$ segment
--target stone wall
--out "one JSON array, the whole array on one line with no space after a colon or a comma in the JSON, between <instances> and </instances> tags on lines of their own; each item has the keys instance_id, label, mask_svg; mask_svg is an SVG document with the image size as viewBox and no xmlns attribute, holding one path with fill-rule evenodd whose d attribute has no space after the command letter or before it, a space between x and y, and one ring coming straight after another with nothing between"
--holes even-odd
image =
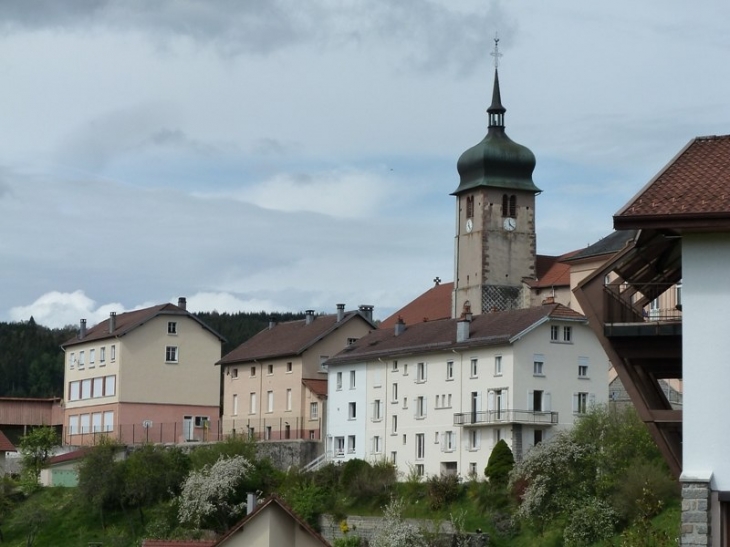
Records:
<instances>
[{"instance_id":1,"label":"stone wall","mask_svg":"<svg viewBox=\"0 0 730 547\"><path fill-rule=\"evenodd\" d=\"M681 544L684 547L707 547L711 545L711 509L710 505L711 494L709 482L683 481L682 486Z\"/></svg>"},{"instance_id":2,"label":"stone wall","mask_svg":"<svg viewBox=\"0 0 730 547\"><path fill-rule=\"evenodd\" d=\"M290 441L269 441L256 443L256 447L257 453L260 458L269 458L274 466L279 469L285 471L292 467L302 467L314 460L321 452L322 443L317 441L299 440L292 440Z\"/></svg>"}]
</instances>

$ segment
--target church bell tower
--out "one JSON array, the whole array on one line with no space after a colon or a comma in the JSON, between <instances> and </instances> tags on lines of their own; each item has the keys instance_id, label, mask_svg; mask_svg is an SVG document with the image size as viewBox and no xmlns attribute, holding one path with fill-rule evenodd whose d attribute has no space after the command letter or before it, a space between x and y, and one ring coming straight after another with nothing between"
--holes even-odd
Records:
<instances>
[{"instance_id":1,"label":"church bell tower","mask_svg":"<svg viewBox=\"0 0 730 547\"><path fill-rule=\"evenodd\" d=\"M504 117L506 110L502 105L498 73L499 39L495 39L495 68L492 101L488 111L488 131L483 140L463 153L456 164L460 179L459 187L452 193L456 198L455 275L452 316L456 318L468 301L474 313L487 313L493 311L519 308L528 306L529 298L522 295L524 278L535 278L536 244L535 219L535 196L542 191L533 183L532 176L536 163L534 154L527 148L511 140L505 133Z\"/></svg>"}]
</instances>

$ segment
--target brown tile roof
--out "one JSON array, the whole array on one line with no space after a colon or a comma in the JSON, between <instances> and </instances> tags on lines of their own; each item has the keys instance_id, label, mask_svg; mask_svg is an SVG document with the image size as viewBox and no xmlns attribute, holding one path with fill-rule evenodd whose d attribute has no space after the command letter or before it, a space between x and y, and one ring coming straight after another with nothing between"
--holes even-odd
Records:
<instances>
[{"instance_id":1,"label":"brown tile roof","mask_svg":"<svg viewBox=\"0 0 730 547\"><path fill-rule=\"evenodd\" d=\"M419 322L451 318L452 302L452 295L454 287L454 282L449 282L435 285L402 308L381 322L379 328L389 328L393 327L400 317L408 324L413 324Z\"/></svg>"},{"instance_id":2,"label":"brown tile roof","mask_svg":"<svg viewBox=\"0 0 730 547\"><path fill-rule=\"evenodd\" d=\"M542 306L484 314L474 316L470 326L470 338L463 342L456 342L457 319L421 322L406 326L405 331L396 336L395 329L379 329L362 338L346 348L328 361L329 366L386 356L394 356L442 350L505 344L509 343L521 334L542 322L551 319L586 321L584 316L561 304L547 304Z\"/></svg>"},{"instance_id":3,"label":"brown tile roof","mask_svg":"<svg viewBox=\"0 0 730 547\"><path fill-rule=\"evenodd\" d=\"M536 265L537 279L533 280L526 279L525 283L532 288L540 288L566 286L570 286L570 266L563 261L574 255L578 251L573 251L557 257L542 255L537 255Z\"/></svg>"},{"instance_id":4,"label":"brown tile roof","mask_svg":"<svg viewBox=\"0 0 730 547\"><path fill-rule=\"evenodd\" d=\"M116 315L115 328L113 332L109 332L109 318L88 329L83 339L81 339L77 336L64 343L62 347L67 347L90 341L121 337L154 318L161 315L178 316L185 316L190 317L221 340L226 341L223 337L208 326L193 314L171 303L146 308L123 313Z\"/></svg>"},{"instance_id":5,"label":"brown tile roof","mask_svg":"<svg viewBox=\"0 0 730 547\"><path fill-rule=\"evenodd\" d=\"M83 458L87 453L89 449L80 449L77 450L61 454L51 457L48 462L50 466L51 465L77 460Z\"/></svg>"},{"instance_id":6,"label":"brown tile roof","mask_svg":"<svg viewBox=\"0 0 730 547\"><path fill-rule=\"evenodd\" d=\"M351 320L364 321L374 329L374 324L369 321L358 311L345 312L343 320L338 323L336 314L324 315L316 315L309 325L305 319L281 323L263 330L230 352L217 362L222 365L300 354L338 328Z\"/></svg>"},{"instance_id":7,"label":"brown tile roof","mask_svg":"<svg viewBox=\"0 0 730 547\"><path fill-rule=\"evenodd\" d=\"M5 435L1 430L0 432L0 452L16 452L17 450L15 446L11 442Z\"/></svg>"},{"instance_id":8,"label":"brown tile roof","mask_svg":"<svg viewBox=\"0 0 730 547\"><path fill-rule=\"evenodd\" d=\"M254 510L235 525L223 536L219 540L213 544L213 547L217 547L224 544L230 537L245 527L247 523L255 518L267 507L271 505L277 505L293 518L292 519L323 547L331 547L330 543L292 510L281 498L276 495L271 495L261 502Z\"/></svg>"},{"instance_id":9,"label":"brown tile roof","mask_svg":"<svg viewBox=\"0 0 730 547\"><path fill-rule=\"evenodd\" d=\"M599 240L595 243L588 246L563 259L565 262L576 262L585 259L591 259L599 256L608 255L612 255L625 248L628 243L633 240L636 235L637 231L633 230L617 230Z\"/></svg>"},{"instance_id":10,"label":"brown tile roof","mask_svg":"<svg viewBox=\"0 0 730 547\"><path fill-rule=\"evenodd\" d=\"M302 382L310 391L320 398L327 397L328 381L325 379L303 379Z\"/></svg>"},{"instance_id":11,"label":"brown tile roof","mask_svg":"<svg viewBox=\"0 0 730 547\"><path fill-rule=\"evenodd\" d=\"M216 540L171 540L149 539L145 539L142 544L142 547L212 547L216 544Z\"/></svg>"},{"instance_id":12,"label":"brown tile roof","mask_svg":"<svg viewBox=\"0 0 730 547\"><path fill-rule=\"evenodd\" d=\"M730 135L695 138L633 198L614 216L614 228L619 229L646 227L653 227L657 220L667 220L671 217L674 222L682 222L686 228L691 228L699 221L730 219Z\"/></svg>"}]
</instances>

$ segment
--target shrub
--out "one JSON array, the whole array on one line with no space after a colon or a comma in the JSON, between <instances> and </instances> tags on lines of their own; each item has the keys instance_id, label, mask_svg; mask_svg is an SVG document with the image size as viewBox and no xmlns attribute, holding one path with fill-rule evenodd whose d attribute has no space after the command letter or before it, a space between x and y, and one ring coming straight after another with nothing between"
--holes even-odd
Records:
<instances>
[{"instance_id":1,"label":"shrub","mask_svg":"<svg viewBox=\"0 0 730 547\"><path fill-rule=\"evenodd\" d=\"M564 530L565 545L571 547L587 547L595 543L612 537L615 531L616 515L612 507L607 503L596 498L591 498L583 501L575 507L571 513L567 524Z\"/></svg>"},{"instance_id":2,"label":"shrub","mask_svg":"<svg viewBox=\"0 0 730 547\"><path fill-rule=\"evenodd\" d=\"M664 468L651 463L641 463L628 469L623 479L618 485L613 496L613 504L616 511L623 522L631 522L638 518L652 518L671 500L679 497L679 485Z\"/></svg>"},{"instance_id":3,"label":"shrub","mask_svg":"<svg viewBox=\"0 0 730 547\"><path fill-rule=\"evenodd\" d=\"M327 491L317 486L313 482L310 481L299 484L292 488L288 489L284 495L285 500L291 507L294 512L316 530L320 530L319 518L328 508L328 503L329 497Z\"/></svg>"},{"instance_id":4,"label":"shrub","mask_svg":"<svg viewBox=\"0 0 730 547\"><path fill-rule=\"evenodd\" d=\"M510 473L514 467L515 461L511 450L505 441L501 439L495 445L488 460L484 473L490 483L496 486L506 486L508 482Z\"/></svg>"},{"instance_id":5,"label":"shrub","mask_svg":"<svg viewBox=\"0 0 730 547\"><path fill-rule=\"evenodd\" d=\"M431 510L439 510L447 506L458 499L461 493L461 487L458 476L454 474L442 474L438 476L434 475L429 478L426 483L427 487L427 497Z\"/></svg>"}]
</instances>

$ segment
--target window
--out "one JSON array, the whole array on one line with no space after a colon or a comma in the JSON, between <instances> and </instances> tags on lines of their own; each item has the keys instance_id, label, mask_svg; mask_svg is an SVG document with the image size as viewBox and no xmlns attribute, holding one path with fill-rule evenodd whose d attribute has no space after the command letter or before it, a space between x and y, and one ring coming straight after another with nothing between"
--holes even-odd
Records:
<instances>
[{"instance_id":1,"label":"window","mask_svg":"<svg viewBox=\"0 0 730 547\"><path fill-rule=\"evenodd\" d=\"M420 460L424 459L425 455L425 434L421 433L417 433L415 437L416 437L416 460Z\"/></svg>"},{"instance_id":2,"label":"window","mask_svg":"<svg viewBox=\"0 0 730 547\"><path fill-rule=\"evenodd\" d=\"M268 391L267 392L267 410L268 414L273 412L274 402L274 392L270 390Z\"/></svg>"},{"instance_id":3,"label":"window","mask_svg":"<svg viewBox=\"0 0 730 547\"><path fill-rule=\"evenodd\" d=\"M250 377L255 377L256 375L256 368L257 367L253 366L251 367L250 368Z\"/></svg>"},{"instance_id":4,"label":"window","mask_svg":"<svg viewBox=\"0 0 730 547\"><path fill-rule=\"evenodd\" d=\"M533 375L538 376L544 376L544 355L540 354L534 354L533 361Z\"/></svg>"},{"instance_id":5,"label":"window","mask_svg":"<svg viewBox=\"0 0 730 547\"><path fill-rule=\"evenodd\" d=\"M515 195L511 195L509 199L509 216L512 218L516 218L516 197Z\"/></svg>"},{"instance_id":6,"label":"window","mask_svg":"<svg viewBox=\"0 0 730 547\"><path fill-rule=\"evenodd\" d=\"M466 217L469 218L473 218L474 214L474 196L467 196L466 201Z\"/></svg>"},{"instance_id":7,"label":"window","mask_svg":"<svg viewBox=\"0 0 730 547\"><path fill-rule=\"evenodd\" d=\"M543 431L539 429L535 429L534 431L533 442L534 440L533 445L535 446L542 442L543 438Z\"/></svg>"},{"instance_id":8,"label":"window","mask_svg":"<svg viewBox=\"0 0 730 547\"><path fill-rule=\"evenodd\" d=\"M507 194L503 194L502 199L502 215L503 217L507 217L509 213L509 197Z\"/></svg>"},{"instance_id":9,"label":"window","mask_svg":"<svg viewBox=\"0 0 730 547\"><path fill-rule=\"evenodd\" d=\"M478 376L478 359L474 358L472 358L470 364L470 370L471 378L477 378Z\"/></svg>"},{"instance_id":10,"label":"window","mask_svg":"<svg viewBox=\"0 0 730 547\"><path fill-rule=\"evenodd\" d=\"M408 399L409 398L405 397L403 399L403 408L406 409L408 408Z\"/></svg>"},{"instance_id":11,"label":"window","mask_svg":"<svg viewBox=\"0 0 730 547\"><path fill-rule=\"evenodd\" d=\"M415 467L416 475L420 477L424 476L425 472L425 468L424 464L416 464Z\"/></svg>"},{"instance_id":12,"label":"window","mask_svg":"<svg viewBox=\"0 0 730 547\"><path fill-rule=\"evenodd\" d=\"M173 321L169 321L167 324L167 333L170 335L176 335L177 333L177 322Z\"/></svg>"},{"instance_id":13,"label":"window","mask_svg":"<svg viewBox=\"0 0 730 547\"><path fill-rule=\"evenodd\" d=\"M434 441L434 443L439 444L439 433L437 432L435 432Z\"/></svg>"},{"instance_id":14,"label":"window","mask_svg":"<svg viewBox=\"0 0 730 547\"><path fill-rule=\"evenodd\" d=\"M76 360L75 353L71 352L69 356L69 367L72 371L74 369L76 362Z\"/></svg>"},{"instance_id":15,"label":"window","mask_svg":"<svg viewBox=\"0 0 730 547\"><path fill-rule=\"evenodd\" d=\"M103 414L103 429L105 432L109 432L113 430L114 416L114 411L105 411Z\"/></svg>"},{"instance_id":16,"label":"window","mask_svg":"<svg viewBox=\"0 0 730 547\"><path fill-rule=\"evenodd\" d=\"M336 375L336 388L337 390L341 390L342 388L342 372L337 372Z\"/></svg>"},{"instance_id":17,"label":"window","mask_svg":"<svg viewBox=\"0 0 730 547\"><path fill-rule=\"evenodd\" d=\"M588 408L589 394L584 392L580 392L573 395L573 412L579 414L583 414L587 412Z\"/></svg>"},{"instance_id":18,"label":"window","mask_svg":"<svg viewBox=\"0 0 730 547\"><path fill-rule=\"evenodd\" d=\"M234 416L238 415L238 396L237 394L233 394L232 405L232 415Z\"/></svg>"},{"instance_id":19,"label":"window","mask_svg":"<svg viewBox=\"0 0 730 547\"><path fill-rule=\"evenodd\" d=\"M286 373L292 373L293 369L293 366L292 362L287 362L286 369Z\"/></svg>"},{"instance_id":20,"label":"window","mask_svg":"<svg viewBox=\"0 0 730 547\"><path fill-rule=\"evenodd\" d=\"M398 386L397 382L392 384L391 397L391 401L395 403L399 402L398 401Z\"/></svg>"},{"instance_id":21,"label":"window","mask_svg":"<svg viewBox=\"0 0 730 547\"><path fill-rule=\"evenodd\" d=\"M445 443L444 444L444 450L448 452L450 452L454 451L454 432L452 431L446 431L444 439Z\"/></svg>"},{"instance_id":22,"label":"window","mask_svg":"<svg viewBox=\"0 0 730 547\"><path fill-rule=\"evenodd\" d=\"M395 465L397 460L397 452L395 451L391 451L390 455L390 459L391 463Z\"/></svg>"},{"instance_id":23,"label":"window","mask_svg":"<svg viewBox=\"0 0 730 547\"><path fill-rule=\"evenodd\" d=\"M578 357L578 378L588 378L588 369L589 357Z\"/></svg>"},{"instance_id":24,"label":"window","mask_svg":"<svg viewBox=\"0 0 730 547\"><path fill-rule=\"evenodd\" d=\"M394 414L391 418L391 425L392 433L393 435L397 434L398 426L398 416Z\"/></svg>"},{"instance_id":25,"label":"window","mask_svg":"<svg viewBox=\"0 0 730 547\"><path fill-rule=\"evenodd\" d=\"M435 407L437 409L439 408L440 402L440 395L437 394L436 396ZM444 403L445 405L445 401L444 399Z\"/></svg>"},{"instance_id":26,"label":"window","mask_svg":"<svg viewBox=\"0 0 730 547\"><path fill-rule=\"evenodd\" d=\"M81 399L91 399L92 380L90 379L86 379L81 381Z\"/></svg>"},{"instance_id":27,"label":"window","mask_svg":"<svg viewBox=\"0 0 730 547\"><path fill-rule=\"evenodd\" d=\"M572 327L570 326L564 326L563 329L563 342L569 343L572 342Z\"/></svg>"},{"instance_id":28,"label":"window","mask_svg":"<svg viewBox=\"0 0 730 547\"><path fill-rule=\"evenodd\" d=\"M406 445L407 441L407 436L408 435L404 434L402 436L402 444L405 445Z\"/></svg>"},{"instance_id":29,"label":"window","mask_svg":"<svg viewBox=\"0 0 730 547\"><path fill-rule=\"evenodd\" d=\"M341 437L335 437L335 455L340 456L344 455L345 441L343 436L339 436Z\"/></svg>"},{"instance_id":30,"label":"window","mask_svg":"<svg viewBox=\"0 0 730 547\"><path fill-rule=\"evenodd\" d=\"M559 326L555 325L551 325L550 330L550 340L553 341L558 341L559 339Z\"/></svg>"},{"instance_id":31,"label":"window","mask_svg":"<svg viewBox=\"0 0 730 547\"><path fill-rule=\"evenodd\" d=\"M348 405L348 419L352 420L356 419L357 415L356 408L356 403L351 401Z\"/></svg>"},{"instance_id":32,"label":"window","mask_svg":"<svg viewBox=\"0 0 730 547\"><path fill-rule=\"evenodd\" d=\"M80 417L80 425L81 433L89 433L90 431L90 415L88 414L82 414Z\"/></svg>"},{"instance_id":33,"label":"window","mask_svg":"<svg viewBox=\"0 0 730 547\"><path fill-rule=\"evenodd\" d=\"M469 445L468 443L469 450L478 450L480 446L480 431L475 429L470 429L469 432Z\"/></svg>"},{"instance_id":34,"label":"window","mask_svg":"<svg viewBox=\"0 0 730 547\"><path fill-rule=\"evenodd\" d=\"M494 375L497 376L501 376L502 374L502 357L503 356L499 355L494 357Z\"/></svg>"},{"instance_id":35,"label":"window","mask_svg":"<svg viewBox=\"0 0 730 547\"><path fill-rule=\"evenodd\" d=\"M380 436L374 436L373 439L373 453L377 454L381 453L382 448L381 445L381 440Z\"/></svg>"},{"instance_id":36,"label":"window","mask_svg":"<svg viewBox=\"0 0 730 547\"><path fill-rule=\"evenodd\" d=\"M69 434L78 434L79 432L79 418L78 414L73 416L69 416Z\"/></svg>"},{"instance_id":37,"label":"window","mask_svg":"<svg viewBox=\"0 0 730 547\"><path fill-rule=\"evenodd\" d=\"M446 406L449 408L451 408L452 404L452 395L450 394L448 394L448 401Z\"/></svg>"},{"instance_id":38,"label":"window","mask_svg":"<svg viewBox=\"0 0 730 547\"><path fill-rule=\"evenodd\" d=\"M398 370L398 361L396 360L395 359L392 363L392 371L397 372Z\"/></svg>"},{"instance_id":39,"label":"window","mask_svg":"<svg viewBox=\"0 0 730 547\"><path fill-rule=\"evenodd\" d=\"M291 412L292 408L292 390L291 388L287 388L286 393L286 410Z\"/></svg>"},{"instance_id":40,"label":"window","mask_svg":"<svg viewBox=\"0 0 730 547\"><path fill-rule=\"evenodd\" d=\"M267 367L267 374L269 375L273 375L273 364L268 364Z\"/></svg>"},{"instance_id":41,"label":"window","mask_svg":"<svg viewBox=\"0 0 730 547\"><path fill-rule=\"evenodd\" d=\"M89 367L92 368L95 364L95 349L90 349L89 352Z\"/></svg>"},{"instance_id":42,"label":"window","mask_svg":"<svg viewBox=\"0 0 730 547\"><path fill-rule=\"evenodd\" d=\"M543 410L543 391L539 390L532 391L532 400L530 401L531 405L531 410L539 412Z\"/></svg>"},{"instance_id":43,"label":"window","mask_svg":"<svg viewBox=\"0 0 730 547\"><path fill-rule=\"evenodd\" d=\"M382 419L381 406L381 401L380 399L376 399L373 403L373 409L372 420L375 421L381 421Z\"/></svg>"},{"instance_id":44,"label":"window","mask_svg":"<svg viewBox=\"0 0 730 547\"><path fill-rule=\"evenodd\" d=\"M422 419L426 417L426 397L422 396L418 396L416 400L416 413L415 415L416 419Z\"/></svg>"},{"instance_id":45,"label":"window","mask_svg":"<svg viewBox=\"0 0 730 547\"><path fill-rule=\"evenodd\" d=\"M79 369L83 369L85 365L85 355L84 351L80 351L79 354L78 363L78 367Z\"/></svg>"},{"instance_id":46,"label":"window","mask_svg":"<svg viewBox=\"0 0 730 547\"><path fill-rule=\"evenodd\" d=\"M167 363L178 363L178 346L166 346L165 359Z\"/></svg>"},{"instance_id":47,"label":"window","mask_svg":"<svg viewBox=\"0 0 730 547\"><path fill-rule=\"evenodd\" d=\"M68 401L76 401L80 399L80 381L73 381L69 383L69 390Z\"/></svg>"},{"instance_id":48,"label":"window","mask_svg":"<svg viewBox=\"0 0 730 547\"><path fill-rule=\"evenodd\" d=\"M426 381L426 364L422 362L418 363L417 364L417 371L416 382L417 382L421 383Z\"/></svg>"},{"instance_id":49,"label":"window","mask_svg":"<svg viewBox=\"0 0 730 547\"><path fill-rule=\"evenodd\" d=\"M232 379L238 379L239 375L238 377L239 370L237 367L233 367L235 368L232 368L231 373Z\"/></svg>"},{"instance_id":50,"label":"window","mask_svg":"<svg viewBox=\"0 0 730 547\"><path fill-rule=\"evenodd\" d=\"M205 427L209 425L209 416L195 416L194 419L194 423L195 427Z\"/></svg>"},{"instance_id":51,"label":"window","mask_svg":"<svg viewBox=\"0 0 730 547\"><path fill-rule=\"evenodd\" d=\"M350 371L350 383L349 385L350 389L355 389L356 385L356 373L353 369L353 371Z\"/></svg>"},{"instance_id":52,"label":"window","mask_svg":"<svg viewBox=\"0 0 730 547\"><path fill-rule=\"evenodd\" d=\"M111 375L104 378L104 396L115 396L116 376Z\"/></svg>"},{"instance_id":53,"label":"window","mask_svg":"<svg viewBox=\"0 0 730 547\"><path fill-rule=\"evenodd\" d=\"M311 402L310 405L310 419L318 419L318 402Z\"/></svg>"},{"instance_id":54,"label":"window","mask_svg":"<svg viewBox=\"0 0 730 547\"><path fill-rule=\"evenodd\" d=\"M104 397L103 385L104 387L104 377L95 377L93 381L92 393L94 398L99 397Z\"/></svg>"},{"instance_id":55,"label":"window","mask_svg":"<svg viewBox=\"0 0 730 547\"><path fill-rule=\"evenodd\" d=\"M320 371L326 372L327 371L327 367L326 362L329 358L329 356L327 355L320 355L319 359L320 365Z\"/></svg>"},{"instance_id":56,"label":"window","mask_svg":"<svg viewBox=\"0 0 730 547\"><path fill-rule=\"evenodd\" d=\"M103 346L100 349L99 358L100 366L104 366L105 365L106 357L106 348L107 347Z\"/></svg>"},{"instance_id":57,"label":"window","mask_svg":"<svg viewBox=\"0 0 730 547\"><path fill-rule=\"evenodd\" d=\"M502 431L499 427L493 431L493 438L494 444L498 443L502 438Z\"/></svg>"},{"instance_id":58,"label":"window","mask_svg":"<svg viewBox=\"0 0 730 547\"><path fill-rule=\"evenodd\" d=\"M271 440L272 428L271 426L266 426L265 429L265 440Z\"/></svg>"},{"instance_id":59,"label":"window","mask_svg":"<svg viewBox=\"0 0 730 547\"><path fill-rule=\"evenodd\" d=\"M455 379L454 378L454 362L452 361L447 361L446 366L446 379L447 381Z\"/></svg>"},{"instance_id":60,"label":"window","mask_svg":"<svg viewBox=\"0 0 730 547\"><path fill-rule=\"evenodd\" d=\"M111 345L110 350L110 359L113 363L115 361L116 357L116 345Z\"/></svg>"},{"instance_id":61,"label":"window","mask_svg":"<svg viewBox=\"0 0 730 547\"><path fill-rule=\"evenodd\" d=\"M469 475L474 478L477 474L477 463L475 462L470 462L469 465Z\"/></svg>"},{"instance_id":62,"label":"window","mask_svg":"<svg viewBox=\"0 0 730 547\"><path fill-rule=\"evenodd\" d=\"M408 365L406 362L403 366L403 374L404 376L408 376Z\"/></svg>"},{"instance_id":63,"label":"window","mask_svg":"<svg viewBox=\"0 0 730 547\"><path fill-rule=\"evenodd\" d=\"M349 435L348 438L348 453L355 453L356 447L356 437L353 435Z\"/></svg>"},{"instance_id":64,"label":"window","mask_svg":"<svg viewBox=\"0 0 730 547\"><path fill-rule=\"evenodd\" d=\"M257 410L256 392L251 392L250 395L250 406L249 413L252 414L256 414Z\"/></svg>"}]
</instances>

